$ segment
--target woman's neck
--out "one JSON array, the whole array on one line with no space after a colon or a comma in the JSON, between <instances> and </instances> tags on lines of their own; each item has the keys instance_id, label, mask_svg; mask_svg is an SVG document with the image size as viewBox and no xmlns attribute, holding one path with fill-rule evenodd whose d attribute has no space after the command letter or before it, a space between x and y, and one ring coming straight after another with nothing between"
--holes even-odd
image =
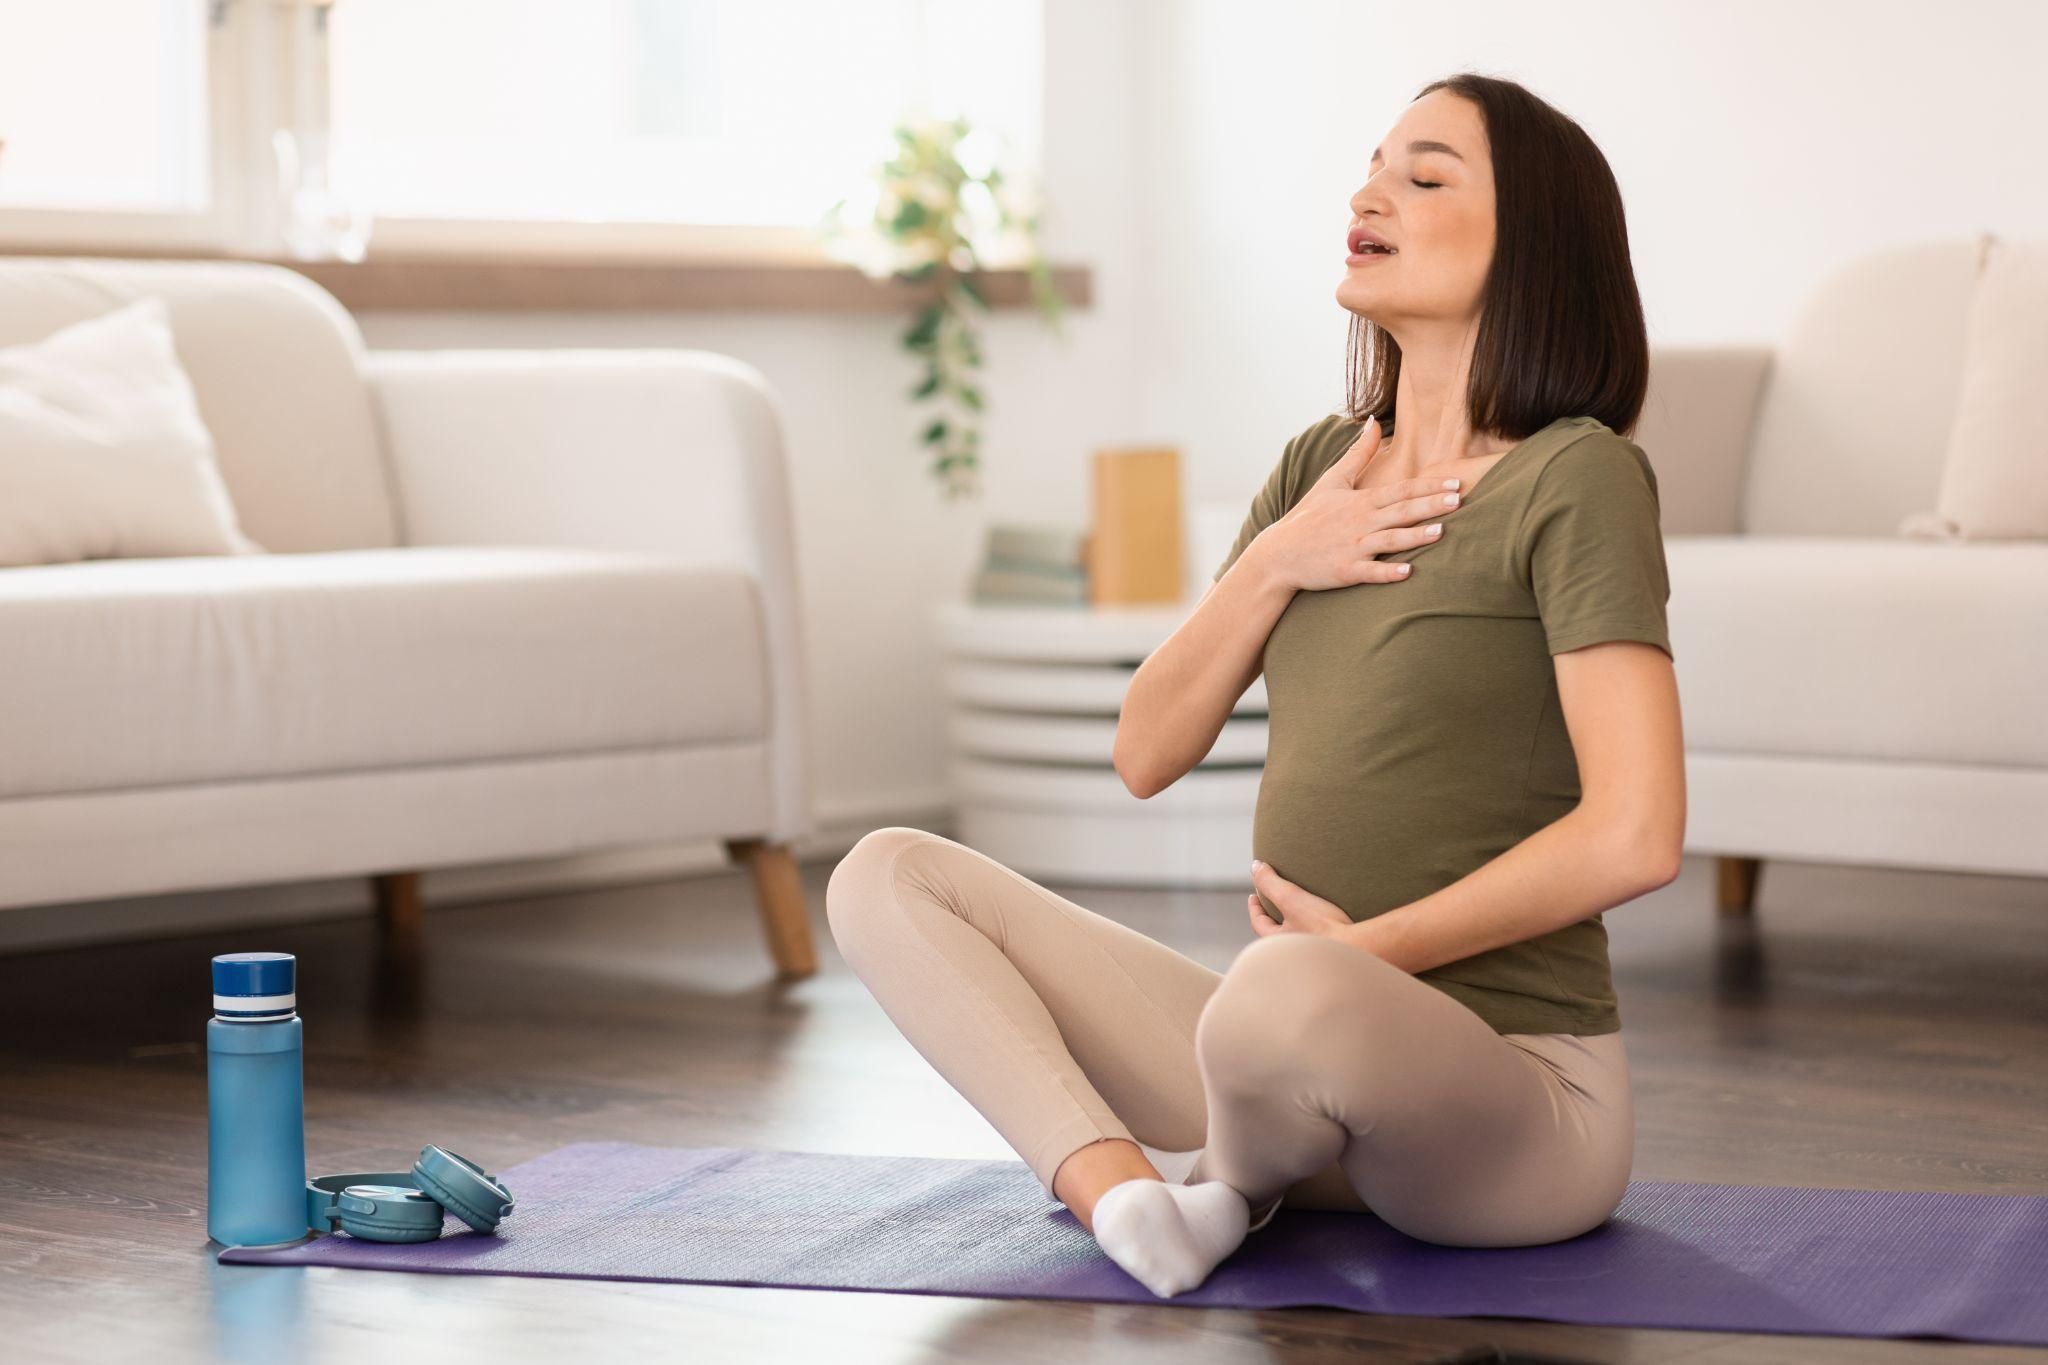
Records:
<instances>
[{"instance_id":1,"label":"woman's neck","mask_svg":"<svg viewBox=\"0 0 2048 1365\"><path fill-rule=\"evenodd\" d=\"M1415 367L1404 349L1401 372L1396 386L1395 429L1374 463L1396 471L1396 478L1412 477L1423 467L1467 460L1483 460L1505 452L1515 444L1472 429L1468 415L1467 367L1462 366L1453 374L1431 374L1427 367Z\"/></svg>"}]
</instances>

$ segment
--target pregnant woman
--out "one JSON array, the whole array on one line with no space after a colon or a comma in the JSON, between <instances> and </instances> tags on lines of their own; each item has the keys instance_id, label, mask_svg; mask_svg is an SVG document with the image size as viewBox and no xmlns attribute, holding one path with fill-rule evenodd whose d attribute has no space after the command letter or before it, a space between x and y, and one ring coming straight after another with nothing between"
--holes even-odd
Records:
<instances>
[{"instance_id":1,"label":"pregnant woman","mask_svg":"<svg viewBox=\"0 0 2048 1365\"><path fill-rule=\"evenodd\" d=\"M1369 179L1353 196L1339 303L1353 314L1348 411L1317 420L1289 441L1199 605L1132 677L1114 741L1115 768L1136 796L1151 797L1201 762L1242 693L1265 672L1270 720L1246 910L1254 937L1221 974L948 838L904 826L872 831L834 869L826 895L830 928L843 955L905 1037L982 1113L1118 1264L1162 1297L1191 1289L1282 1206L1367 1211L1415 1238L1461 1246L1527 1245L1570 1238L1601 1225L1625 1194L1633 1155L1633 1104L1602 914L1676 877L1685 818L1682 729L1664 613L1668 595L1655 476L1632 431L1647 385L1648 345L1617 186L1603 156L1576 124L1514 83L1466 73L1424 87L1371 157ZM1141 1146L1199 1155L1181 1180L1166 1180Z\"/></svg>"}]
</instances>

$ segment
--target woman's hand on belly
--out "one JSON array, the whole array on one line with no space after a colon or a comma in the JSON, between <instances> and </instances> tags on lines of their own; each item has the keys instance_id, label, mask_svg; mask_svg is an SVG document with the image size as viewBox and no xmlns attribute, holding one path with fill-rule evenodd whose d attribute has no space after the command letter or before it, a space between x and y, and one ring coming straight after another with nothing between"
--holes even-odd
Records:
<instances>
[{"instance_id":1,"label":"woman's hand on belly","mask_svg":"<svg viewBox=\"0 0 2048 1365\"><path fill-rule=\"evenodd\" d=\"M1331 937L1354 924L1353 920L1338 906L1281 877L1270 865L1255 859L1251 866L1255 892L1248 897L1248 908L1253 930L1261 936L1283 933L1312 933ZM1280 912L1277 920L1267 909L1266 901Z\"/></svg>"},{"instance_id":2,"label":"woman's hand on belly","mask_svg":"<svg viewBox=\"0 0 2048 1365\"><path fill-rule=\"evenodd\" d=\"M1257 536L1269 565L1284 584L1299 591L1319 591L1367 583L1399 582L1408 575L1409 564L1382 562L1377 556L1435 542L1443 535L1442 518L1457 509L1457 478L1415 478L1364 489L1356 485L1379 442L1379 422L1368 421L1358 441L1310 487L1293 508ZM1438 531L1430 532L1424 524L1438 524Z\"/></svg>"}]
</instances>

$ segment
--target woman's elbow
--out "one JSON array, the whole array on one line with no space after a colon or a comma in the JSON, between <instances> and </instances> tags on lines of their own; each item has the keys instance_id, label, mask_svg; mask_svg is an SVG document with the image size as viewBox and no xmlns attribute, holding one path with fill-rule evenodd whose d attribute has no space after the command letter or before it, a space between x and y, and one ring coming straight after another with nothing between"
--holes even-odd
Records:
<instances>
[{"instance_id":1,"label":"woman's elbow","mask_svg":"<svg viewBox=\"0 0 2048 1365\"><path fill-rule=\"evenodd\" d=\"M1682 828L1673 833L1669 822L1648 823L1609 816L1592 826L1599 831L1601 855L1609 868L1621 870L1632 890L1632 897L1656 890L1673 882L1680 874L1683 851Z\"/></svg>"},{"instance_id":2,"label":"woman's elbow","mask_svg":"<svg viewBox=\"0 0 2048 1365\"><path fill-rule=\"evenodd\" d=\"M1651 873L1653 880L1650 889L1654 890L1670 884L1678 878L1682 869L1683 850L1681 846L1675 846L1659 856L1652 866Z\"/></svg>"},{"instance_id":3,"label":"woman's elbow","mask_svg":"<svg viewBox=\"0 0 2048 1365\"><path fill-rule=\"evenodd\" d=\"M1147 799L1170 787L1187 769L1188 765L1176 766L1176 760L1171 755L1172 741L1168 736L1155 732L1148 734L1134 729L1127 712L1121 715L1112 745L1112 765L1127 789L1139 799Z\"/></svg>"},{"instance_id":4,"label":"woman's elbow","mask_svg":"<svg viewBox=\"0 0 2048 1365\"><path fill-rule=\"evenodd\" d=\"M1125 742L1123 730L1120 726L1112 753L1112 765L1127 789L1136 797L1146 800L1169 784L1158 780L1156 770L1141 761L1131 752L1132 746Z\"/></svg>"},{"instance_id":5,"label":"woman's elbow","mask_svg":"<svg viewBox=\"0 0 2048 1365\"><path fill-rule=\"evenodd\" d=\"M1644 892L1660 889L1676 880L1682 868L1683 850L1682 836L1675 838L1659 834L1644 834L1633 840Z\"/></svg>"},{"instance_id":6,"label":"woman's elbow","mask_svg":"<svg viewBox=\"0 0 2048 1365\"><path fill-rule=\"evenodd\" d=\"M1118 772L1129 792L1139 799L1148 799L1164 787L1149 780L1136 777L1120 768Z\"/></svg>"}]
</instances>

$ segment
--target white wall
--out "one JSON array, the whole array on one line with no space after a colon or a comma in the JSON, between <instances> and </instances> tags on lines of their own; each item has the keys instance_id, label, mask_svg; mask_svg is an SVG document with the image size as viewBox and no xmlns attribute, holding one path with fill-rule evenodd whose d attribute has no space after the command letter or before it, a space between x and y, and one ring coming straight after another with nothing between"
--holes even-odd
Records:
<instances>
[{"instance_id":1,"label":"white wall","mask_svg":"<svg viewBox=\"0 0 2048 1365\"><path fill-rule=\"evenodd\" d=\"M793 465L821 817L844 830L921 819L944 804L942 734L931 608L962 593L987 518L1085 522L1088 452L1109 441L1166 439L1184 448L1190 498L1246 502L1290 434L1341 403L1346 316L1334 302L1348 202L1372 149L1419 85L1464 66L1520 80L1579 120L1610 158L1622 187L1653 342L1770 342L1783 332L1806 292L1835 262L1892 243L1990 230L2018 237L2048 233L2048 184L2038 172L2048 119L2028 80L2048 51L2048 5L1980 0L1930 9L1898 3L1545 0L1545 4L1047 0L1048 254L1094 270L1095 305L1068 317L1071 345L1055 341L1028 311L993 315L987 329L986 499L948 506L927 472L904 393L918 374L896 346L897 317L808 315L366 315L363 330L375 346L678 345L724 350L759 366L782 397Z\"/></svg>"},{"instance_id":2,"label":"white wall","mask_svg":"<svg viewBox=\"0 0 2048 1365\"><path fill-rule=\"evenodd\" d=\"M1633 256L1654 343L1771 342L1784 333L1807 291L1836 263L1894 243L1991 231L2018 237L2048 233L2048 179L2040 175L2048 114L2033 87L2048 59L2048 7L2025 0L1970 0L1933 9L1892 0L1545 1L1540 4L1469 0L1435 4L1287 0L1254 6L1217 0L1160 4L1166 22L1152 36L1165 71L1142 115L1149 212L1142 319L1149 337L1138 380L1146 433L1184 443L1198 493L1249 497L1287 437L1342 402L1346 314L1334 302L1350 195L1364 180L1370 153L1421 85L1462 68L1519 81L1577 120L1609 158L1625 197Z\"/></svg>"}]
</instances>

